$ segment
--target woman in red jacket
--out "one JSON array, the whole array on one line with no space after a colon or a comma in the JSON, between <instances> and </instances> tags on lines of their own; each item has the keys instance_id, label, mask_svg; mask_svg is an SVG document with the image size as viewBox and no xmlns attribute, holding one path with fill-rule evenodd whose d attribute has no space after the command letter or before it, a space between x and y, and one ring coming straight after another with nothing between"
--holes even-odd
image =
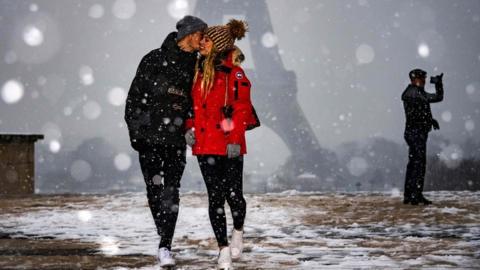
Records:
<instances>
[{"instance_id":1,"label":"woman in red jacket","mask_svg":"<svg viewBox=\"0 0 480 270\"><path fill-rule=\"evenodd\" d=\"M245 132L247 124L252 121L252 106L250 98L250 83L242 69L235 64L237 56L234 41L243 38L247 29L246 23L238 20L232 20L226 25L208 27L200 44L200 52L202 56L198 64L191 94L193 101L194 117L186 122L188 130L185 136L188 144L192 146L192 151L197 157L207 189L209 198L209 217L220 249L218 263L219 269L230 269L232 259L240 258L243 246L243 228L246 211L246 203L242 192L243 172L243 156L246 152ZM227 237L226 219L224 207L225 199L228 203L233 217L234 229L232 233L232 241L229 248Z\"/></svg>"}]
</instances>

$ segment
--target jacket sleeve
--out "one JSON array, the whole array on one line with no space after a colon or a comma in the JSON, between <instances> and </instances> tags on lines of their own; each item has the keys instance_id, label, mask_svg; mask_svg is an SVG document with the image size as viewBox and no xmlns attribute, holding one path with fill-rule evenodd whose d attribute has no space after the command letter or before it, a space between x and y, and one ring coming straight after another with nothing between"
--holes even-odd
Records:
<instances>
[{"instance_id":1,"label":"jacket sleeve","mask_svg":"<svg viewBox=\"0 0 480 270\"><path fill-rule=\"evenodd\" d=\"M441 84L437 84L436 86L435 84L436 93L432 94L427 92L423 90L417 90L412 88L405 91L402 96L402 100L407 102L414 103L421 102L434 103L439 102L443 100L443 85Z\"/></svg>"},{"instance_id":2,"label":"jacket sleeve","mask_svg":"<svg viewBox=\"0 0 480 270\"><path fill-rule=\"evenodd\" d=\"M125 118L128 126L134 129L140 124L145 126L148 122L144 121L146 115L150 115L150 111L152 99L156 99L167 94L168 88L172 85L170 81L167 77L164 70L159 67L159 63L163 63L166 59L164 54L156 50L154 50L142 58L134 78L130 87L126 103Z\"/></svg>"},{"instance_id":3,"label":"jacket sleeve","mask_svg":"<svg viewBox=\"0 0 480 270\"><path fill-rule=\"evenodd\" d=\"M162 55L155 51L153 51L143 57L137 69L136 74L131 84L126 101L125 114L125 120L128 126L131 143L133 148L137 150L143 147L146 142L147 136L146 131L148 130L151 123L151 107L149 104L153 97L152 93L158 93L162 87L167 85L167 81L159 73L155 64L162 59Z\"/></svg>"},{"instance_id":4,"label":"jacket sleeve","mask_svg":"<svg viewBox=\"0 0 480 270\"><path fill-rule=\"evenodd\" d=\"M134 149L138 151L145 146L146 140L146 134L141 130L145 130L150 124L150 114L148 106L146 106L145 94L147 94L145 86L145 76L148 71L148 55L141 60L135 76L131 84L126 101L125 111L125 115L124 117L128 127L131 144Z\"/></svg>"},{"instance_id":5,"label":"jacket sleeve","mask_svg":"<svg viewBox=\"0 0 480 270\"><path fill-rule=\"evenodd\" d=\"M246 126L250 115L252 114L252 107L250 95L250 90L251 86L250 82L241 68L237 67L238 68L233 69L230 75L230 80L233 81L233 92L230 97L231 102L233 109L232 120L234 125L227 138L227 144L241 144L242 141L245 135Z\"/></svg>"},{"instance_id":6,"label":"jacket sleeve","mask_svg":"<svg viewBox=\"0 0 480 270\"><path fill-rule=\"evenodd\" d=\"M430 93L426 93L426 97L428 102L430 103L434 103L441 102L443 99L444 93L443 84L441 83L439 83L435 85L435 90L437 91L433 94Z\"/></svg>"},{"instance_id":7,"label":"jacket sleeve","mask_svg":"<svg viewBox=\"0 0 480 270\"><path fill-rule=\"evenodd\" d=\"M195 82L193 82L191 88L189 96L188 94L187 103L187 108L188 108L186 112L185 119L184 130L185 132L194 127L194 118L195 120L194 113L194 108L193 91L195 84Z\"/></svg>"}]
</instances>

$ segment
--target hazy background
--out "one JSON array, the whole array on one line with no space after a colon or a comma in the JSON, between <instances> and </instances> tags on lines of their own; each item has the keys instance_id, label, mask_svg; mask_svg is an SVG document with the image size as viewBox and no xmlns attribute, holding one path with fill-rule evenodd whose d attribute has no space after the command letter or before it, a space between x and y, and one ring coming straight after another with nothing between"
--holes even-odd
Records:
<instances>
[{"instance_id":1,"label":"hazy background","mask_svg":"<svg viewBox=\"0 0 480 270\"><path fill-rule=\"evenodd\" d=\"M433 132L429 144L430 165L427 188L458 188L454 183L463 183L462 189L477 189L480 181L477 162L480 158L480 6L478 0L372 1L367 0L349 1L277 1L247 1L244 9L233 15L230 9L222 21L206 21L211 25L223 23L230 17L245 18L244 10L255 10L265 2L273 29L259 40L265 48L278 51L285 69L295 72L297 79L298 101L321 146L336 153L338 162L334 169L341 177L319 177L317 173L306 170L302 175L282 177L282 172L294 158L279 136L266 125L247 134L249 153L246 160L246 189L250 191L273 191L293 188L303 190L399 190L403 185L406 149L403 139L404 117L400 95L408 83L408 71L416 67L427 70L430 76L444 72L445 100L432 106L434 117L440 121L441 130ZM70 0L34 1L0 0L0 133L40 133L46 135L46 139L37 144L37 190L41 192L144 190L136 153L130 148L127 129L123 119L125 97L139 62L143 55L160 45L168 33L174 30L176 21L184 15L194 13L197 1L127 0L106 1ZM197 190L203 187L195 159L189 156L183 184L184 190ZM248 36L238 44L247 54L246 67L254 70L256 66ZM230 1L207 1L217 13ZM254 100L255 106L261 110L263 100ZM272 110L271 120L280 121Z\"/></svg>"}]
</instances>

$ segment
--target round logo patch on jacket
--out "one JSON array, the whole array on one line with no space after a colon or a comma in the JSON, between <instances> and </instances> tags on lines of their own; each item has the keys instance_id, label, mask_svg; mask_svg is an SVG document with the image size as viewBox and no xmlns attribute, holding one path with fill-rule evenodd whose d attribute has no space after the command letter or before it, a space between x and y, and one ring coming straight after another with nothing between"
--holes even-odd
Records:
<instances>
[{"instance_id":1,"label":"round logo patch on jacket","mask_svg":"<svg viewBox=\"0 0 480 270\"><path fill-rule=\"evenodd\" d=\"M242 79L243 77L243 73L239 71L237 73L236 71L235 77L238 79Z\"/></svg>"}]
</instances>

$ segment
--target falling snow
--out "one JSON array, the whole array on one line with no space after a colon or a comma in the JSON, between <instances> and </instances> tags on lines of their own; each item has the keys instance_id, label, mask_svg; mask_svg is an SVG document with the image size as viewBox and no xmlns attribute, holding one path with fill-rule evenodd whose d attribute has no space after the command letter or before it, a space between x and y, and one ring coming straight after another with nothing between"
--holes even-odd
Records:
<instances>
[{"instance_id":1,"label":"falling snow","mask_svg":"<svg viewBox=\"0 0 480 270\"><path fill-rule=\"evenodd\" d=\"M43 32L35 26L31 25L29 25L25 27L23 34L23 38L26 44L33 47L39 46L43 43L44 39Z\"/></svg>"},{"instance_id":2,"label":"falling snow","mask_svg":"<svg viewBox=\"0 0 480 270\"><path fill-rule=\"evenodd\" d=\"M189 5L187 1L185 0L170 0L170 1L167 6L167 9L168 13L172 18L179 19L183 18L187 14L189 9Z\"/></svg>"},{"instance_id":3,"label":"falling snow","mask_svg":"<svg viewBox=\"0 0 480 270\"><path fill-rule=\"evenodd\" d=\"M93 4L89 9L88 15L92 18L97 19L102 18L104 15L104 7L102 5L98 4Z\"/></svg>"},{"instance_id":4,"label":"falling snow","mask_svg":"<svg viewBox=\"0 0 480 270\"><path fill-rule=\"evenodd\" d=\"M31 12L36 12L40 9L39 8L37 4L32 4L34 3L30 4L29 8Z\"/></svg>"},{"instance_id":5,"label":"falling snow","mask_svg":"<svg viewBox=\"0 0 480 270\"><path fill-rule=\"evenodd\" d=\"M83 113L84 115L87 119L94 120L96 119L101 115L102 109L98 102L92 101L88 101L83 107Z\"/></svg>"},{"instance_id":6,"label":"falling snow","mask_svg":"<svg viewBox=\"0 0 480 270\"><path fill-rule=\"evenodd\" d=\"M358 46L356 50L356 57L359 64L366 64L370 63L374 60L375 56L375 54L374 50L371 46L366 44L361 44L363 45Z\"/></svg>"},{"instance_id":7,"label":"falling snow","mask_svg":"<svg viewBox=\"0 0 480 270\"><path fill-rule=\"evenodd\" d=\"M124 153L119 153L121 154L116 155L114 161L115 167L120 171L125 171L129 169L132 163L131 157Z\"/></svg>"},{"instance_id":8,"label":"falling snow","mask_svg":"<svg viewBox=\"0 0 480 270\"><path fill-rule=\"evenodd\" d=\"M111 89L108 94L108 100L110 104L116 106L120 106L124 104L127 97L127 93L123 88L119 87L115 87Z\"/></svg>"},{"instance_id":9,"label":"falling snow","mask_svg":"<svg viewBox=\"0 0 480 270\"><path fill-rule=\"evenodd\" d=\"M363 174L367 171L368 167L368 163L367 162L364 158L358 157L353 157L347 165L347 167L351 175L352 174L354 176L359 176Z\"/></svg>"},{"instance_id":10,"label":"falling snow","mask_svg":"<svg viewBox=\"0 0 480 270\"><path fill-rule=\"evenodd\" d=\"M443 113L442 111L441 117L444 122L450 122L452 119L452 113L449 111L444 111Z\"/></svg>"},{"instance_id":11,"label":"falling snow","mask_svg":"<svg viewBox=\"0 0 480 270\"><path fill-rule=\"evenodd\" d=\"M264 34L263 33L261 41L264 47L269 48L273 47L277 44L278 40L276 36L272 33L270 32L268 32Z\"/></svg>"},{"instance_id":12,"label":"falling snow","mask_svg":"<svg viewBox=\"0 0 480 270\"><path fill-rule=\"evenodd\" d=\"M72 163L72 164L70 168L70 173L73 178L78 181L84 181L88 179L91 175L92 171L91 165L86 161L82 160L77 160Z\"/></svg>"},{"instance_id":13,"label":"falling snow","mask_svg":"<svg viewBox=\"0 0 480 270\"><path fill-rule=\"evenodd\" d=\"M56 140L52 140L51 142L50 140L49 147L50 151L54 153L58 153L60 151L61 147L61 146L60 142Z\"/></svg>"},{"instance_id":14,"label":"falling snow","mask_svg":"<svg viewBox=\"0 0 480 270\"><path fill-rule=\"evenodd\" d=\"M465 121L465 129L470 132L474 130L475 128L475 122L472 120L469 120Z\"/></svg>"},{"instance_id":15,"label":"falling snow","mask_svg":"<svg viewBox=\"0 0 480 270\"><path fill-rule=\"evenodd\" d=\"M86 85L90 85L94 83L94 79L93 72L92 68L88 66L81 66L79 70L79 76L82 84L88 86Z\"/></svg>"},{"instance_id":16,"label":"falling snow","mask_svg":"<svg viewBox=\"0 0 480 270\"><path fill-rule=\"evenodd\" d=\"M132 18L135 15L136 11L136 1L134 0L115 0L115 1L112 8L112 12L115 17L119 19L124 19L124 20Z\"/></svg>"},{"instance_id":17,"label":"falling snow","mask_svg":"<svg viewBox=\"0 0 480 270\"><path fill-rule=\"evenodd\" d=\"M445 163L448 168L454 168L458 167L463 157L463 150L458 145L454 144L449 144L451 145L444 146L439 156L441 160Z\"/></svg>"},{"instance_id":18,"label":"falling snow","mask_svg":"<svg viewBox=\"0 0 480 270\"><path fill-rule=\"evenodd\" d=\"M430 49L428 45L424 43L420 43L422 44L419 44L418 49L418 55L422 57L422 58L426 58L429 57L430 53Z\"/></svg>"},{"instance_id":19,"label":"falling snow","mask_svg":"<svg viewBox=\"0 0 480 270\"><path fill-rule=\"evenodd\" d=\"M16 103L20 101L24 95L24 87L21 82L20 82L16 80L9 80L3 85L2 89L1 96L4 102L8 104L12 104Z\"/></svg>"}]
</instances>

